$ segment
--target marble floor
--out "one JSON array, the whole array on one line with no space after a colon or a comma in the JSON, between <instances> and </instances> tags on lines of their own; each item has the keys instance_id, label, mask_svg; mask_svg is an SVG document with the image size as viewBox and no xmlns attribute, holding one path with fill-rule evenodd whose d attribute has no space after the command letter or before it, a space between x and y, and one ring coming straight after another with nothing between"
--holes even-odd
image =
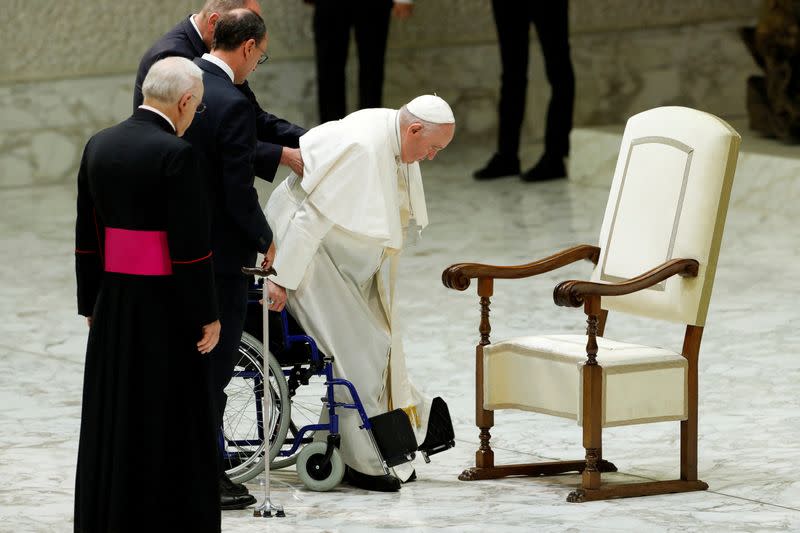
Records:
<instances>
[{"instance_id":1,"label":"marble floor","mask_svg":"<svg viewBox=\"0 0 800 533\"><path fill-rule=\"evenodd\" d=\"M468 175L488 153L457 145L423 167L431 224L418 246L407 253L402 268L400 293L409 369L419 388L448 400L456 428L457 448L416 466L419 480L395 494L374 494L343 486L327 494L306 491L291 470L273 475L273 497L287 508L287 518L256 519L247 511L223 513L223 531L461 531L800 531L800 478L796 465L800 452L800 333L798 257L800 238L795 209L759 210L736 204L730 211L700 362L701 383L699 472L711 488L705 492L580 504L566 504L565 497L578 480L575 475L538 479L522 478L468 483L457 481L457 473L471 464L478 440L473 421L473 347L477 338L478 308L474 287L463 293L445 289L440 282L441 269L454 262L522 263L576 243L595 243L607 195L605 188L570 182L530 185L511 179L476 184ZM0 532L70 531L86 326L75 313L73 259L74 186L0 188L0 512ZM589 274L588 262L533 281L497 282L493 302L493 338L535 332L581 331L584 321L581 311L554 307L550 293L557 281ZM497 463L581 457L580 429L572 422L532 414L498 411L493 436ZM674 479L678 471L678 423L666 423L605 430L603 454L621 469L614 480ZM606 335L631 342L650 341L679 350L682 328L611 314ZM784 176L785 187L772 187L775 202L795 206L800 197L781 198L784 189L797 191L797 176ZM738 185L758 177L737 175ZM166 479L180 489L181 479Z\"/></svg>"}]
</instances>

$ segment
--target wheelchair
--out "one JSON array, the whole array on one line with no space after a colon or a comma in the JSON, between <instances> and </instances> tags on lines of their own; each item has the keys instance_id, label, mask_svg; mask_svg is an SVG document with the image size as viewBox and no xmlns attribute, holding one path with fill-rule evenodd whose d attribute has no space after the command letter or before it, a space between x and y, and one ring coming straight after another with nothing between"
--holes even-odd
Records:
<instances>
[{"instance_id":1,"label":"wheelchair","mask_svg":"<svg viewBox=\"0 0 800 533\"><path fill-rule=\"evenodd\" d=\"M308 489L327 492L337 486L343 478L345 467L339 451L338 409L355 409L361 418L363 430L367 430L385 473L390 473L389 468L414 459L417 444L407 416L399 409L369 419L355 388L349 381L333 377L333 359L320 351L313 339L307 335L287 311L269 313L269 356L270 380L266 388L263 372L263 310L259 301L262 297L262 279L249 290L247 318L232 379L225 391L228 398L219 438L227 475L236 483L248 482L262 472L267 453L272 471L295 464L299 478ZM334 399L335 387L345 387L350 394L351 402L339 402ZM264 413L262 401L266 389L271 396L271 413ZM328 423L319 423L322 409L328 410ZM327 432L326 440L315 438L316 432Z\"/></svg>"}]
</instances>

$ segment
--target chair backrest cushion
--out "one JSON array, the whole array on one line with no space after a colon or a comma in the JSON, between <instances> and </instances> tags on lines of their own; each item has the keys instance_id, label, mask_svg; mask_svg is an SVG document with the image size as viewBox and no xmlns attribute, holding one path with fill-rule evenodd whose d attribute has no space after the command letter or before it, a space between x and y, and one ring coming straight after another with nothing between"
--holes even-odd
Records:
<instances>
[{"instance_id":1,"label":"chair backrest cushion","mask_svg":"<svg viewBox=\"0 0 800 533\"><path fill-rule=\"evenodd\" d=\"M681 323L701 326L705 323L736 164L740 140L738 133L725 122L711 114L683 107L660 107L632 116L626 126L599 240L601 255L592 276L593 281L617 282L637 276L673 258L693 258L701 264L697 278L673 277L651 288L627 296L602 298L602 308Z\"/></svg>"}]
</instances>

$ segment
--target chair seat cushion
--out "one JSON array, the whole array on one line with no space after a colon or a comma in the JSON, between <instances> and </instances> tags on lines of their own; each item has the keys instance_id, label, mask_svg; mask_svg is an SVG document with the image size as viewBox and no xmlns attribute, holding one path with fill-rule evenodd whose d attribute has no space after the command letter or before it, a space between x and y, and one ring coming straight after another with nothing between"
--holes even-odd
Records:
<instances>
[{"instance_id":1,"label":"chair seat cushion","mask_svg":"<svg viewBox=\"0 0 800 533\"><path fill-rule=\"evenodd\" d=\"M587 335L548 335L520 337L484 346L484 409L495 410L513 408L537 412L574 419L582 425L583 391L582 373L586 360ZM598 351L597 360L603 371L602 396L602 423L604 427L671 420L685 420L687 416L687 396L688 362L681 354L664 349L615 341L598 336Z\"/></svg>"}]
</instances>

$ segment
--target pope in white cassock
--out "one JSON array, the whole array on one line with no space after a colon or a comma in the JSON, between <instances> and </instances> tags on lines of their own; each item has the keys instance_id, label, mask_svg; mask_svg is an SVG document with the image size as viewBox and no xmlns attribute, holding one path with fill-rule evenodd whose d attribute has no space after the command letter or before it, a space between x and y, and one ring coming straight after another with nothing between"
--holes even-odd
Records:
<instances>
[{"instance_id":1,"label":"pope in white cassock","mask_svg":"<svg viewBox=\"0 0 800 533\"><path fill-rule=\"evenodd\" d=\"M435 435L453 433L445 402L436 398L431 416L431 401L422 397L408 379L397 321L395 285L398 257L408 238L414 239L428 222L419 161L434 158L453 138L456 123L450 106L438 96L427 95L416 98L400 109L366 109L312 129L299 139L304 168L302 179L293 173L274 190L265 209L277 249L274 266L278 274L269 283L271 310L278 311L285 306L326 355L334 356L334 374L354 383L369 417L400 408L408 415L418 443L436 445ZM393 491L415 474L410 464L395 466L392 477L385 475L366 432L359 428L360 420L355 410L341 409L340 413L341 453L347 468L347 480L353 485L372 490ZM351 401L346 391L338 387L336 400Z\"/></svg>"}]
</instances>

